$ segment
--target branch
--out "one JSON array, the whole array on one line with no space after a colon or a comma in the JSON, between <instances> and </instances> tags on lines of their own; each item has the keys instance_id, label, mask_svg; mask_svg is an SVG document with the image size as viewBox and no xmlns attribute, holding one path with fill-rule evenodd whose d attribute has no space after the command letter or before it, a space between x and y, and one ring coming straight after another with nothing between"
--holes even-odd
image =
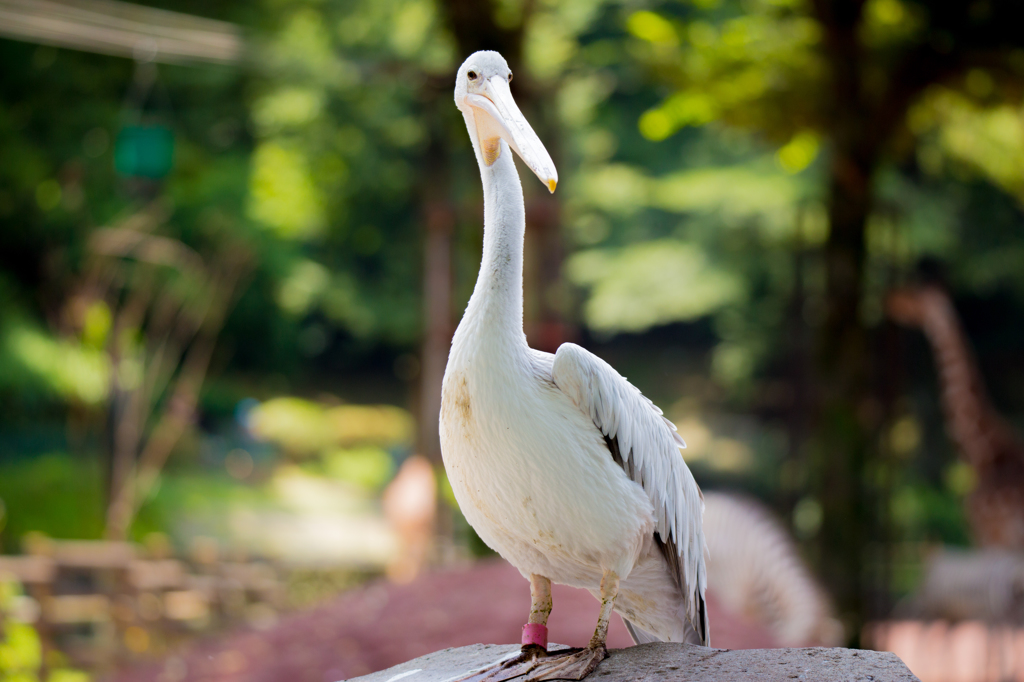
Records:
<instances>
[{"instance_id":1,"label":"branch","mask_svg":"<svg viewBox=\"0 0 1024 682\"><path fill-rule=\"evenodd\" d=\"M111 505L108 515L108 537L124 537L137 511L152 489L168 457L192 420L198 402L199 394L211 361L217 338L240 289L238 285L248 266L248 256L236 254L224 267L222 275L211 283L211 293L208 304L200 318L201 322L194 340L187 350L171 394L164 407L162 414L142 449L134 468L132 490L124 490ZM183 321L188 318L178 316Z\"/></svg>"}]
</instances>

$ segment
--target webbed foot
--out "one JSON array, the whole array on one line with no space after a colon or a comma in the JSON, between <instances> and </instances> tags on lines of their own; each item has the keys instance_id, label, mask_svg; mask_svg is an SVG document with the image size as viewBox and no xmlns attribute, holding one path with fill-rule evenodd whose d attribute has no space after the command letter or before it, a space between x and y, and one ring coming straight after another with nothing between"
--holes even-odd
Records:
<instances>
[{"instance_id":1,"label":"webbed foot","mask_svg":"<svg viewBox=\"0 0 1024 682\"><path fill-rule=\"evenodd\" d=\"M501 661L485 668L477 670L452 682L500 682L524 676L536 668L538 661L547 657L549 653L542 647L535 644L523 645L519 654L509 659Z\"/></svg>"},{"instance_id":2,"label":"webbed foot","mask_svg":"<svg viewBox=\"0 0 1024 682\"><path fill-rule=\"evenodd\" d=\"M550 680L581 680L595 670L599 663L607 657L607 650L605 646L556 652L543 659L524 677L527 682L536 682Z\"/></svg>"},{"instance_id":3,"label":"webbed foot","mask_svg":"<svg viewBox=\"0 0 1024 682\"><path fill-rule=\"evenodd\" d=\"M564 649L549 653L538 645L524 645L519 655L480 670L475 671L453 682L501 682L522 677L522 682L537 682L551 680L581 680L591 673L607 655L606 647L580 649L576 648Z\"/></svg>"}]
</instances>

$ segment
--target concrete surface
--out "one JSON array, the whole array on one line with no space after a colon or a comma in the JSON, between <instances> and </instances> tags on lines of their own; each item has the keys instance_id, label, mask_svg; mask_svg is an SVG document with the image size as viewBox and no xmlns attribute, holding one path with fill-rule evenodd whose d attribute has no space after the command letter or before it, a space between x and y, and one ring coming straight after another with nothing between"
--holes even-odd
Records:
<instances>
[{"instance_id":1,"label":"concrete surface","mask_svg":"<svg viewBox=\"0 0 1024 682\"><path fill-rule=\"evenodd\" d=\"M688 680L711 680L718 682L788 682L795 680L822 682L920 682L893 653L835 648L767 649L736 650L710 649L686 644L654 643L612 651L588 679L594 682L672 682ZM517 645L478 645L442 650L367 676L355 678L350 682L444 682L495 662L519 650Z\"/></svg>"}]
</instances>

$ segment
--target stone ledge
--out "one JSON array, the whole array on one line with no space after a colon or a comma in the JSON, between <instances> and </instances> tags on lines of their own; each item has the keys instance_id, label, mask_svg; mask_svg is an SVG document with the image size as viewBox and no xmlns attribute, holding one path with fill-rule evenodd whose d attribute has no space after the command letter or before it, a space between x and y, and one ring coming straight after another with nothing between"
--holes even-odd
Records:
<instances>
[{"instance_id":1,"label":"stone ledge","mask_svg":"<svg viewBox=\"0 0 1024 682\"><path fill-rule=\"evenodd\" d=\"M671 682L693 680L713 680L717 682L787 682L798 680L821 682L920 682L893 653L833 648L727 650L672 643L653 643L611 651L608 657L588 679L594 682ZM367 676L356 678L350 682L443 682L494 662L518 650L518 645L478 645L442 650Z\"/></svg>"}]
</instances>

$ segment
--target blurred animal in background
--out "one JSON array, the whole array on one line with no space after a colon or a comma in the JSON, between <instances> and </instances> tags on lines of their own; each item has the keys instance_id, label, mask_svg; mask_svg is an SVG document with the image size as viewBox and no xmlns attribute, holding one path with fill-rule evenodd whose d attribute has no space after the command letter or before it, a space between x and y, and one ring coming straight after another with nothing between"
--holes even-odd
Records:
<instances>
[{"instance_id":1,"label":"blurred animal in background","mask_svg":"<svg viewBox=\"0 0 1024 682\"><path fill-rule=\"evenodd\" d=\"M949 295L943 287L930 283L892 291L886 299L887 314L899 324L921 329L932 346L941 386L941 395L948 431L963 459L974 471L977 483L965 502L974 538L981 546L1024 549L1024 447L1011 428L991 405L969 343L963 331Z\"/></svg>"},{"instance_id":2,"label":"blurred animal in background","mask_svg":"<svg viewBox=\"0 0 1024 682\"><path fill-rule=\"evenodd\" d=\"M723 606L734 613L767 627L782 646L837 646L843 642L843 627L835 616L828 597L799 555L795 544L788 533L767 508L748 498L726 493L708 492L705 496L704 530L709 551L708 570L708 589Z\"/></svg>"},{"instance_id":3,"label":"blurred animal in background","mask_svg":"<svg viewBox=\"0 0 1024 682\"><path fill-rule=\"evenodd\" d=\"M391 580L401 583L411 582L422 570L428 561L433 541L437 498L437 483L433 469L428 459L421 455L414 455L405 460L395 477L384 491L382 499L383 510L386 518L395 531L400 541L400 546L396 557L387 567L387 575Z\"/></svg>"},{"instance_id":4,"label":"blurred animal in background","mask_svg":"<svg viewBox=\"0 0 1024 682\"><path fill-rule=\"evenodd\" d=\"M1024 553L995 548L976 550L966 550L951 548L941 548L934 551L928 559L922 584L914 595L896 608L896 616L955 621L977 620L1002 623L1024 623Z\"/></svg>"}]
</instances>

